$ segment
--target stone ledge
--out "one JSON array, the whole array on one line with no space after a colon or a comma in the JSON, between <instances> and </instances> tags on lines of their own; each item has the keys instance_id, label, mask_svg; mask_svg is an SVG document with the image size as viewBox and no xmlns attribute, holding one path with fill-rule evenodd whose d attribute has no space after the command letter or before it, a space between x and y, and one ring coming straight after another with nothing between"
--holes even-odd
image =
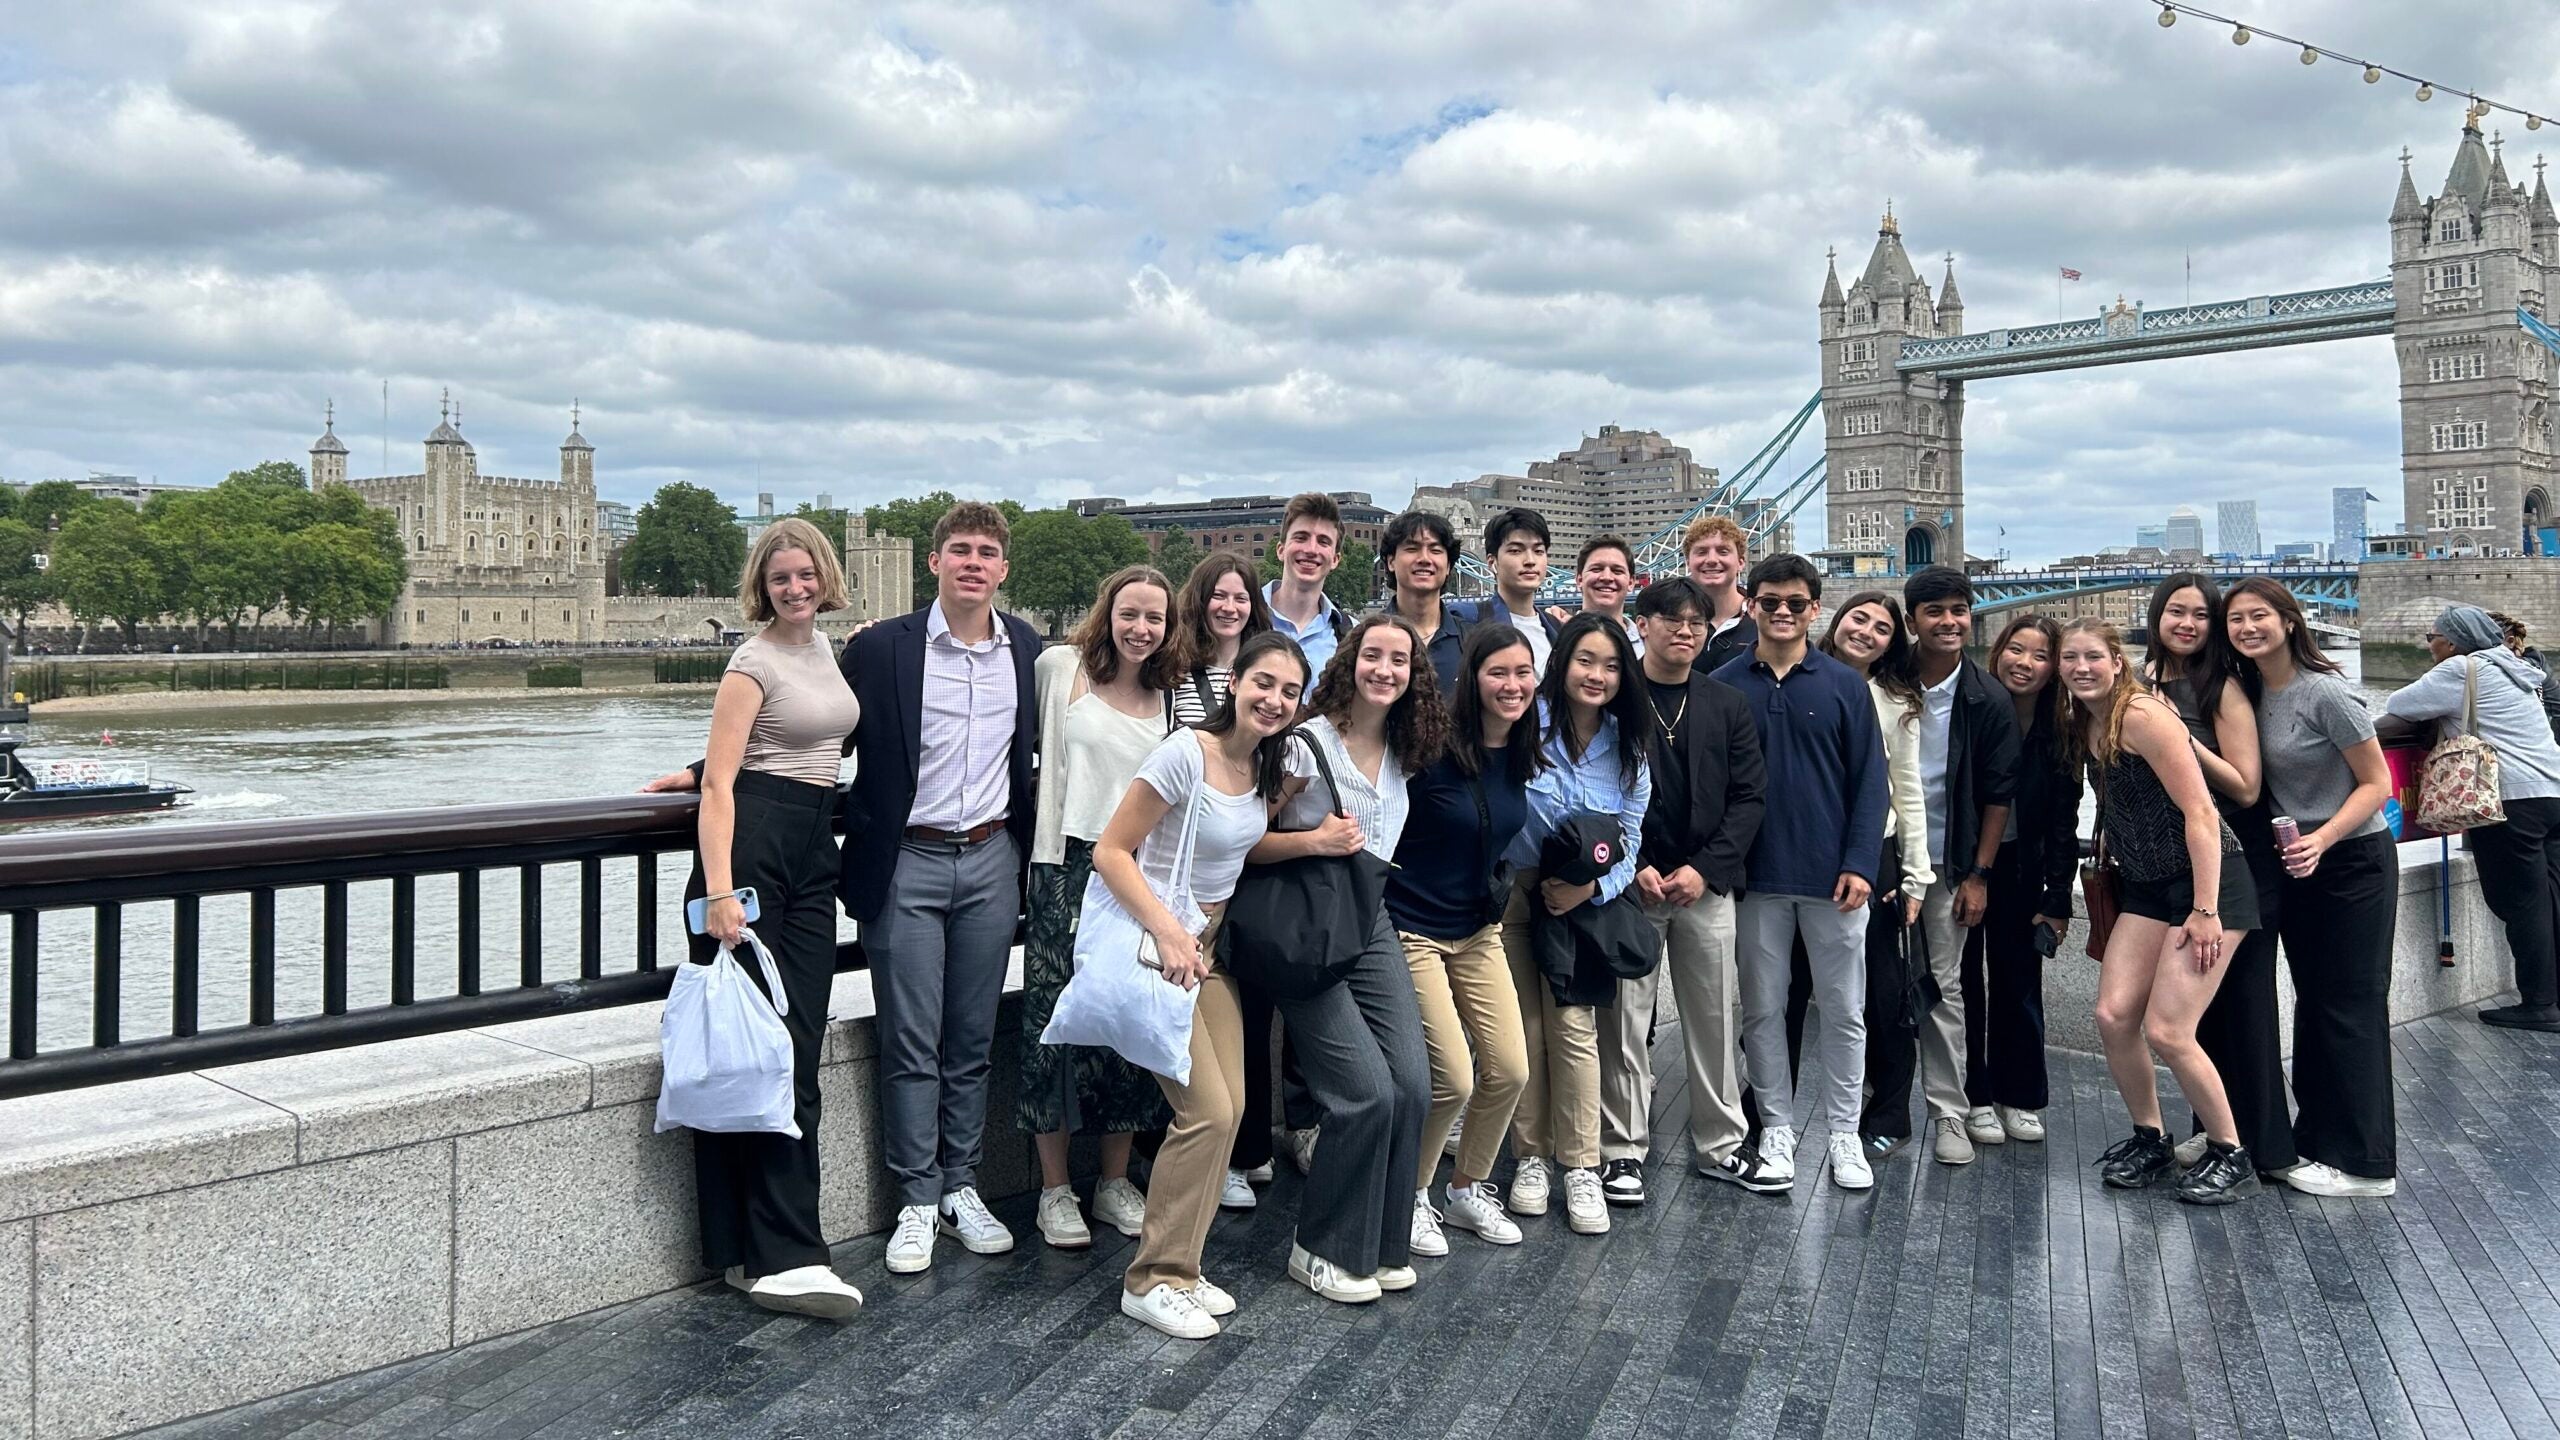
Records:
<instances>
[{"instance_id":1,"label":"stone ledge","mask_svg":"<svg viewBox=\"0 0 2560 1440\"><path fill-rule=\"evenodd\" d=\"M291 1114L194 1073L0 1101L0 1222L291 1167L297 1157L297 1122Z\"/></svg>"},{"instance_id":2,"label":"stone ledge","mask_svg":"<svg viewBox=\"0 0 2560 1440\"><path fill-rule=\"evenodd\" d=\"M465 1031L425 1036L201 1071L204 1077L293 1115L299 1124L299 1161L306 1163L416 1144L586 1109L592 1089L591 1066L486 1034Z\"/></svg>"},{"instance_id":3,"label":"stone ledge","mask_svg":"<svg viewBox=\"0 0 2560 1440\"><path fill-rule=\"evenodd\" d=\"M27 1440L34 1432L33 1313L33 1220L0 1223L0 1440Z\"/></svg>"}]
</instances>

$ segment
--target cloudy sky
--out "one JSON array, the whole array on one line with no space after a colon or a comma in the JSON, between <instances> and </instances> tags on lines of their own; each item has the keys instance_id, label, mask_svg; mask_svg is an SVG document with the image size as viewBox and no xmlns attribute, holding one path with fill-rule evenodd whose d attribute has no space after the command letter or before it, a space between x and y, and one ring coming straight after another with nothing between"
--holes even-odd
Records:
<instances>
[{"instance_id":1,"label":"cloudy sky","mask_svg":"<svg viewBox=\"0 0 2560 1440\"><path fill-rule=\"evenodd\" d=\"M1043 504L1094 493L1157 499L1333 487L1400 502L1411 486L1518 469L1604 423L1662 429L1712 463L1738 464L1813 390L1824 249L1861 265L1890 196L1916 259L1954 253L1973 328L2054 318L2058 265L2081 269L2075 314L2125 295L2159 305L2206 299L2347 283L2382 275L2401 145L2431 194L2451 159L2463 102L2433 102L2190 20L2164 32L2145 0L1662 0L1082 0L1074 5L385 0L91 0L8 6L0 25L0 475L19 480L101 469L198 482L267 457L301 459L332 396L359 474L380 469L386 380L390 468L410 472L448 385L487 472L549 476L575 395L607 497L637 502L677 478L734 499L871 501L937 487ZM2328 487L2363 482L2399 515L2395 374L2383 340L1976 384L1966 421L1972 543L2030 560L2120 539L2176 502L2257 497L2267 539L2326 537ZM2503 99L2560 109L2560 32L2546 0L2481 0L2449 24L2440 8L2327 0L2230 0L2257 22Z\"/></svg>"}]
</instances>

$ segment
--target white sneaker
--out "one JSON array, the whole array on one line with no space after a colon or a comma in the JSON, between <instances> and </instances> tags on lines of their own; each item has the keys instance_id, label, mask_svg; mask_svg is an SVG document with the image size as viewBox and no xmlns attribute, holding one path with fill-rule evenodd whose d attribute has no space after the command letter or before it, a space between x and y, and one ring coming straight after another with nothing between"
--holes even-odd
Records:
<instances>
[{"instance_id":1,"label":"white sneaker","mask_svg":"<svg viewBox=\"0 0 2560 1440\"><path fill-rule=\"evenodd\" d=\"M1396 1292L1409 1291L1418 1285L1419 1274L1411 1265L1403 1266L1383 1266L1371 1277L1382 1292Z\"/></svg>"},{"instance_id":2,"label":"white sneaker","mask_svg":"<svg viewBox=\"0 0 2560 1440\"><path fill-rule=\"evenodd\" d=\"M1102 1181L1095 1191L1092 1208L1095 1218L1116 1228L1125 1236L1134 1238L1142 1233L1146 1211L1145 1196L1127 1179L1123 1177Z\"/></svg>"},{"instance_id":3,"label":"white sneaker","mask_svg":"<svg viewBox=\"0 0 2560 1440\"><path fill-rule=\"evenodd\" d=\"M937 1217L940 1231L955 1237L972 1253L986 1255L1006 1253L1014 1248L1014 1236L986 1207L974 1187L964 1187L943 1197L943 1205Z\"/></svg>"},{"instance_id":4,"label":"white sneaker","mask_svg":"<svg viewBox=\"0 0 2560 1440\"><path fill-rule=\"evenodd\" d=\"M1530 1156L1520 1158L1515 1168L1509 1206L1512 1213L1524 1216L1543 1216L1548 1210L1550 1189L1549 1162L1541 1157Z\"/></svg>"},{"instance_id":5,"label":"white sneaker","mask_svg":"<svg viewBox=\"0 0 2560 1440\"><path fill-rule=\"evenodd\" d=\"M1272 1182L1275 1177L1273 1162L1267 1161L1243 1173L1247 1181L1253 1184L1267 1184Z\"/></svg>"},{"instance_id":6,"label":"white sneaker","mask_svg":"<svg viewBox=\"0 0 2560 1440\"><path fill-rule=\"evenodd\" d=\"M1349 1276L1333 1263L1311 1254L1293 1241L1288 1267L1289 1276L1323 1298L1346 1304L1370 1303L1379 1298L1382 1289L1374 1277Z\"/></svg>"},{"instance_id":7,"label":"white sneaker","mask_svg":"<svg viewBox=\"0 0 2560 1440\"><path fill-rule=\"evenodd\" d=\"M1212 1317L1221 1319L1235 1313L1239 1305L1232 1295L1210 1281L1203 1275L1196 1280L1190 1292L1195 1302Z\"/></svg>"},{"instance_id":8,"label":"white sneaker","mask_svg":"<svg viewBox=\"0 0 2560 1440\"><path fill-rule=\"evenodd\" d=\"M2040 1111L1998 1105L1996 1109L2003 1130L2009 1139L2030 1143L2041 1143L2047 1138Z\"/></svg>"},{"instance_id":9,"label":"white sneaker","mask_svg":"<svg viewBox=\"0 0 2560 1440\"><path fill-rule=\"evenodd\" d=\"M1220 1333L1219 1322L1205 1310L1190 1291L1159 1282L1143 1297L1122 1290L1121 1309L1124 1314L1174 1338L1189 1340L1206 1340Z\"/></svg>"},{"instance_id":10,"label":"white sneaker","mask_svg":"<svg viewBox=\"0 0 2560 1440\"><path fill-rule=\"evenodd\" d=\"M1410 1229L1410 1251L1416 1256L1427 1258L1445 1257L1450 1251L1439 1213L1430 1203L1428 1189L1417 1190Z\"/></svg>"},{"instance_id":11,"label":"white sneaker","mask_svg":"<svg viewBox=\"0 0 2560 1440\"><path fill-rule=\"evenodd\" d=\"M1566 1196L1566 1211L1569 1228L1575 1233L1589 1235L1606 1234L1611 1228L1606 1202L1597 1170L1583 1167L1570 1167L1563 1171Z\"/></svg>"},{"instance_id":12,"label":"white sneaker","mask_svg":"<svg viewBox=\"0 0 2560 1440\"><path fill-rule=\"evenodd\" d=\"M1794 1159L1797 1143L1797 1133L1792 1125L1766 1126L1762 1133L1759 1149L1763 1169L1771 1179L1782 1179L1792 1182L1795 1176Z\"/></svg>"},{"instance_id":13,"label":"white sneaker","mask_svg":"<svg viewBox=\"0 0 2560 1440\"><path fill-rule=\"evenodd\" d=\"M1312 1127L1306 1129L1285 1131L1284 1147L1296 1168L1304 1175L1311 1173L1319 1134L1319 1129Z\"/></svg>"},{"instance_id":14,"label":"white sneaker","mask_svg":"<svg viewBox=\"0 0 2560 1440\"><path fill-rule=\"evenodd\" d=\"M1036 1214L1037 1227L1045 1242L1056 1249L1087 1249L1092 1244L1092 1235L1084 1220L1072 1185L1063 1185L1042 1190Z\"/></svg>"},{"instance_id":15,"label":"white sneaker","mask_svg":"<svg viewBox=\"0 0 2560 1440\"><path fill-rule=\"evenodd\" d=\"M2305 1161L2284 1172L2281 1177L2287 1185L2303 1193L2322 1196L2354 1198L2377 1198L2393 1196L2396 1192L2396 1179L2362 1177L2345 1173L2321 1162Z\"/></svg>"},{"instance_id":16,"label":"white sneaker","mask_svg":"<svg viewBox=\"0 0 2560 1440\"><path fill-rule=\"evenodd\" d=\"M1969 1139L1978 1145L1994 1145L2006 1143L2009 1136L1995 1107L1987 1105L1971 1106L1963 1125Z\"/></svg>"},{"instance_id":17,"label":"white sneaker","mask_svg":"<svg viewBox=\"0 0 2560 1440\"><path fill-rule=\"evenodd\" d=\"M1453 1122L1443 1147L1444 1156L1452 1158L1458 1156L1463 1137L1464 1115L1460 1114Z\"/></svg>"},{"instance_id":18,"label":"white sneaker","mask_svg":"<svg viewBox=\"0 0 2560 1440\"><path fill-rule=\"evenodd\" d=\"M2208 1147L2208 1138L2203 1132L2199 1131L2173 1147L2173 1158L2181 1167L2192 1167L2201 1161Z\"/></svg>"},{"instance_id":19,"label":"white sneaker","mask_svg":"<svg viewBox=\"0 0 2560 1440\"><path fill-rule=\"evenodd\" d=\"M1443 1225L1473 1232L1487 1243L1506 1246L1520 1243L1523 1233L1503 1210L1498 1190L1488 1181L1481 1181L1470 1188L1450 1187L1446 1193L1448 1208L1440 1214Z\"/></svg>"},{"instance_id":20,"label":"white sneaker","mask_svg":"<svg viewBox=\"0 0 2560 1440\"><path fill-rule=\"evenodd\" d=\"M860 1291L837 1276L827 1265L811 1265L759 1278L748 1288L749 1298L764 1309L834 1320L850 1319L861 1307L863 1299Z\"/></svg>"},{"instance_id":21,"label":"white sneaker","mask_svg":"<svg viewBox=\"0 0 2560 1440\"><path fill-rule=\"evenodd\" d=\"M1874 1183L1872 1168L1865 1157L1859 1137L1853 1133L1833 1132L1828 1141L1830 1175L1835 1186L1843 1190L1863 1191L1872 1187Z\"/></svg>"},{"instance_id":22,"label":"white sneaker","mask_svg":"<svg viewBox=\"0 0 2560 1440\"><path fill-rule=\"evenodd\" d=\"M1226 1171L1218 1203L1221 1209L1240 1210L1251 1210L1257 1207L1258 1197L1252 1187L1247 1172L1230 1168Z\"/></svg>"},{"instance_id":23,"label":"white sneaker","mask_svg":"<svg viewBox=\"0 0 2560 1440\"><path fill-rule=\"evenodd\" d=\"M884 1257L885 1268L895 1274L913 1274L930 1268L935 1237L935 1207L928 1205L902 1206Z\"/></svg>"}]
</instances>

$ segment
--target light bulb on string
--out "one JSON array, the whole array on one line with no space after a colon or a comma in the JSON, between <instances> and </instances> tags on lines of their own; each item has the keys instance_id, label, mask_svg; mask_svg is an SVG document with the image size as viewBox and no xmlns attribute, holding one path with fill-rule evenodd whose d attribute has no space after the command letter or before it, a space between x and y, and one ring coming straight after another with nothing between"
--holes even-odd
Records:
<instances>
[{"instance_id":1,"label":"light bulb on string","mask_svg":"<svg viewBox=\"0 0 2560 1440\"><path fill-rule=\"evenodd\" d=\"M2421 102L2426 102L2432 99L2434 92L2432 85L2422 81L2415 93L2415 98Z\"/></svg>"},{"instance_id":2,"label":"light bulb on string","mask_svg":"<svg viewBox=\"0 0 2560 1440\"><path fill-rule=\"evenodd\" d=\"M2158 19L2158 24L2163 28L2173 27L2176 22L2177 16L2174 10L2165 5L2161 9Z\"/></svg>"},{"instance_id":3,"label":"light bulb on string","mask_svg":"<svg viewBox=\"0 0 2560 1440\"><path fill-rule=\"evenodd\" d=\"M2538 131L2544 123L2541 116L2528 114L2526 121L2526 128L2530 131Z\"/></svg>"},{"instance_id":4,"label":"light bulb on string","mask_svg":"<svg viewBox=\"0 0 2560 1440\"><path fill-rule=\"evenodd\" d=\"M2319 57L2315 48L2306 45L2301 52L2300 61L2305 66L2315 65Z\"/></svg>"},{"instance_id":5,"label":"light bulb on string","mask_svg":"<svg viewBox=\"0 0 2560 1440\"><path fill-rule=\"evenodd\" d=\"M2382 77L2382 72L2379 67L2368 65L2363 72L2363 81L2368 84L2377 84Z\"/></svg>"},{"instance_id":6,"label":"light bulb on string","mask_svg":"<svg viewBox=\"0 0 2560 1440\"><path fill-rule=\"evenodd\" d=\"M2251 40L2251 33L2247 25L2236 26L2231 42L2236 45L2246 45Z\"/></svg>"}]
</instances>

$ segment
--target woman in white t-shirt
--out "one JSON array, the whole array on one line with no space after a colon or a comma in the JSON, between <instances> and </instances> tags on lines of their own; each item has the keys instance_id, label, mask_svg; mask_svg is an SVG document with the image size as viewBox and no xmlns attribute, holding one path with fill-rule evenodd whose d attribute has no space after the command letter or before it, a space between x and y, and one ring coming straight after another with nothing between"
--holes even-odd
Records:
<instances>
[{"instance_id":1,"label":"woman in white t-shirt","mask_svg":"<svg viewBox=\"0 0 2560 1440\"><path fill-rule=\"evenodd\" d=\"M1383 906L1373 918L1369 941L1343 982L1307 999L1278 1002L1316 1112L1318 1134L1290 1260L1291 1276L1326 1298L1357 1304L1412 1285L1412 1186L1430 1094L1429 1058L1411 972ZM1447 719L1438 684L1430 682L1421 640L1411 624L1389 613L1363 619L1341 641L1318 683L1311 714L1288 753L1289 778L1272 832L1252 854L1257 863L1366 851L1391 864L1408 812L1408 776L1435 764L1447 741ZM1341 794L1330 793L1307 746L1320 747Z\"/></svg>"},{"instance_id":2,"label":"woman in white t-shirt","mask_svg":"<svg viewBox=\"0 0 2560 1440\"><path fill-rule=\"evenodd\" d=\"M1174 1115L1154 1162L1141 1236L1120 1297L1124 1313L1176 1338L1209 1339L1236 1301L1201 1275L1201 1257L1243 1105L1242 1038L1234 981L1215 966L1210 941L1249 852L1263 839L1285 776L1281 737L1294 719L1309 675L1303 654L1288 637L1266 632L1239 647L1229 699L1205 725L1170 735L1149 753L1094 846L1093 871L1152 940L1166 981L1198 991L1188 1085L1157 1077Z\"/></svg>"}]
</instances>

